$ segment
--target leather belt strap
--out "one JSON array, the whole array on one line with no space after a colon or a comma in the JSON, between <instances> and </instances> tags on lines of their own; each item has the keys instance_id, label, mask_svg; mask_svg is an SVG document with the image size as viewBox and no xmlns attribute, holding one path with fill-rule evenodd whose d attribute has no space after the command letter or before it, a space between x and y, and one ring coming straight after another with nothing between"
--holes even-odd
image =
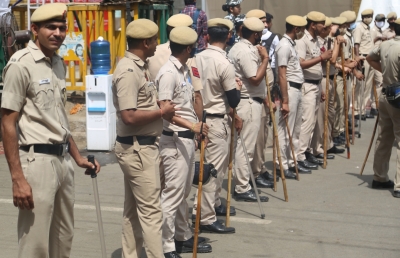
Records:
<instances>
[{"instance_id":1,"label":"leather belt strap","mask_svg":"<svg viewBox=\"0 0 400 258\"><path fill-rule=\"evenodd\" d=\"M299 90L302 88L302 84L301 83L291 82L289 81L290 88L291 87L295 88Z\"/></svg>"},{"instance_id":2,"label":"leather belt strap","mask_svg":"<svg viewBox=\"0 0 400 258\"><path fill-rule=\"evenodd\" d=\"M189 130L185 131L181 131L177 132L178 136L178 137L190 139L194 139L195 133ZM173 136L174 132L170 131L166 131L164 130L163 129L162 134L168 136Z\"/></svg>"},{"instance_id":3,"label":"leather belt strap","mask_svg":"<svg viewBox=\"0 0 400 258\"><path fill-rule=\"evenodd\" d=\"M153 136L136 136L137 142L138 140L139 145L154 145L155 142L157 137ZM133 145L134 140L134 136L129 136L123 137L117 136L116 141L117 141L124 144Z\"/></svg>"},{"instance_id":4,"label":"leather belt strap","mask_svg":"<svg viewBox=\"0 0 400 258\"><path fill-rule=\"evenodd\" d=\"M207 113L206 115L207 117L211 117L224 118L225 115L219 114L215 114Z\"/></svg>"},{"instance_id":5,"label":"leather belt strap","mask_svg":"<svg viewBox=\"0 0 400 258\"><path fill-rule=\"evenodd\" d=\"M334 75L329 75L329 79L332 80L334 80ZM326 78L326 75L322 76L325 78Z\"/></svg>"},{"instance_id":6,"label":"leather belt strap","mask_svg":"<svg viewBox=\"0 0 400 258\"><path fill-rule=\"evenodd\" d=\"M317 85L320 84L321 80L311 80L305 79L305 82L308 83Z\"/></svg>"},{"instance_id":7,"label":"leather belt strap","mask_svg":"<svg viewBox=\"0 0 400 258\"><path fill-rule=\"evenodd\" d=\"M252 97L251 99L252 99L257 102L261 104L263 103L263 99L259 97ZM241 97L241 99L249 99L251 98L249 97Z\"/></svg>"},{"instance_id":8,"label":"leather belt strap","mask_svg":"<svg viewBox=\"0 0 400 258\"><path fill-rule=\"evenodd\" d=\"M21 150L29 152L30 149L32 145L34 149L34 153L38 153L45 154L60 156L65 156L65 154L69 152L69 141L68 143L62 144L37 144L21 146L20 147Z\"/></svg>"}]
</instances>

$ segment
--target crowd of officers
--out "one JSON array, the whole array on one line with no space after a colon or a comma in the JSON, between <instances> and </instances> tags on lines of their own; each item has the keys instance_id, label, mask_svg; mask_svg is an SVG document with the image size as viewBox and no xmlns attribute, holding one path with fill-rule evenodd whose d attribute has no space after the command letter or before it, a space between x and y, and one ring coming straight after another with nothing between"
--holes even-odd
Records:
<instances>
[{"instance_id":1,"label":"crowd of officers","mask_svg":"<svg viewBox=\"0 0 400 258\"><path fill-rule=\"evenodd\" d=\"M206 136L205 160L215 166L217 177L211 177L203 187L201 206L200 231L224 234L235 232L235 228L225 226L216 216L237 213L232 206L229 212L221 200L222 183L228 168L229 151L234 151L234 198L238 201L257 202L254 186L250 183L250 171L254 172L256 187L273 188L272 176L264 167L271 109L276 114L278 135L285 179L295 179L294 169L296 159L299 173L310 173L322 164L324 133L325 102L328 101L329 137L328 160L345 150L335 147L343 143L345 126L344 87L355 87L354 109L357 116L367 117L366 106L373 100L372 85L383 88L399 79L398 63L400 22L395 13L387 14L389 28L382 32L385 16L380 14L375 17L375 26L371 26L373 10L362 10L362 21L355 27L356 13L347 10L337 17L329 18L322 13L313 11L304 17L293 15L286 18L286 32L280 40L273 35L273 51L262 45L263 37L272 28L271 18L262 10L251 10L245 15L240 15L240 0L228 0L225 8L230 14L225 18L208 19L206 39L209 47L202 51L195 49L199 34L192 29L193 19L187 14L172 15L167 22L168 43L157 46L159 28L153 21L146 19L133 20L126 28L128 49L114 71L112 82L113 101L117 112L117 137L114 151L124 176L125 196L122 227L122 257L140 257L144 243L147 257L180 257L179 253L192 252L194 243L190 222L196 219L197 192L192 217L188 217L189 207L186 200L190 192L195 170L195 151L201 136ZM62 4L46 4L36 10L31 19L35 41L31 41L26 48L13 55L3 74L5 83L2 101L4 148L12 176L14 205L19 208L18 229L19 257L69 257L73 234L73 213L74 191L72 157L80 167L101 170L96 160L95 166L80 155L70 133L64 106L66 97L64 61L55 53L66 37L66 6ZM387 176L391 145L395 137L400 137L394 108L386 104L383 94L379 94L379 114L383 117L379 127L393 135L380 134L378 138L379 155L375 155L373 188L395 188L394 195L400 198L400 178L398 173L394 184ZM197 249L201 253L212 252L211 246L200 236ZM267 97L268 88L274 88L274 84L279 86L270 103ZM235 126L234 146L229 146L233 121ZM295 158L290 149L288 132L292 135ZM203 111L207 113L205 123L201 122ZM246 160L246 155L250 159L251 171ZM267 196L262 196L260 201L267 202ZM371 66L364 60L367 55ZM274 71L271 65L274 56Z\"/></svg>"}]
</instances>

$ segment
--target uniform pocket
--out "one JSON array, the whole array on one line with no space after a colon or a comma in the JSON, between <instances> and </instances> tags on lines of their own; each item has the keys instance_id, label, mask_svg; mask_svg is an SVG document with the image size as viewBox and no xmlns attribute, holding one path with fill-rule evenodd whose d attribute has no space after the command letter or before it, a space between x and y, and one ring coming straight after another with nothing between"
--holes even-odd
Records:
<instances>
[{"instance_id":1,"label":"uniform pocket","mask_svg":"<svg viewBox=\"0 0 400 258\"><path fill-rule=\"evenodd\" d=\"M52 84L48 83L44 84L35 83L33 84L35 92L35 103L38 108L44 110L49 109L55 105L54 100L54 88Z\"/></svg>"}]
</instances>

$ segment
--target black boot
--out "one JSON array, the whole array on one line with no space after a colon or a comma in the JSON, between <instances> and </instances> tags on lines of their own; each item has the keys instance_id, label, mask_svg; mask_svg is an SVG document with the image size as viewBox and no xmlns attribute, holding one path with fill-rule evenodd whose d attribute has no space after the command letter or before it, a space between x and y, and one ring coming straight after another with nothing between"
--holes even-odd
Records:
<instances>
[{"instance_id":1,"label":"black boot","mask_svg":"<svg viewBox=\"0 0 400 258\"><path fill-rule=\"evenodd\" d=\"M177 254L178 253L192 253L193 251L194 241L194 237L191 238L185 241L179 241L175 240L175 245ZM198 238L197 251L199 253L208 253L212 252L212 248L210 244L204 243L206 241L200 242L200 238Z\"/></svg>"},{"instance_id":2,"label":"black boot","mask_svg":"<svg viewBox=\"0 0 400 258\"><path fill-rule=\"evenodd\" d=\"M244 193L236 193L236 190L234 193L234 195L233 195L236 201L254 202L257 202L257 198L254 189L250 189L250 190ZM266 196L259 196L261 202L268 202L269 198Z\"/></svg>"},{"instance_id":3,"label":"black boot","mask_svg":"<svg viewBox=\"0 0 400 258\"><path fill-rule=\"evenodd\" d=\"M225 206L221 204L219 207L215 207L215 211L217 216L226 216L227 210L226 211L226 206ZM230 216L235 216L236 214L236 212L235 207L231 206L230 207Z\"/></svg>"},{"instance_id":4,"label":"black boot","mask_svg":"<svg viewBox=\"0 0 400 258\"><path fill-rule=\"evenodd\" d=\"M312 163L319 165L323 165L323 161L320 160L315 157L315 156L308 152L305 152L306 157L307 161L311 162Z\"/></svg>"}]
</instances>

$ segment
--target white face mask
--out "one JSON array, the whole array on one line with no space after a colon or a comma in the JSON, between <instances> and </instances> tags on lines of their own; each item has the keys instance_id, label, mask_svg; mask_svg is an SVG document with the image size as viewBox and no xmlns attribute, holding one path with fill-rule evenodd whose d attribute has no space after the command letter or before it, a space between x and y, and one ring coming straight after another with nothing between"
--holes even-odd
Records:
<instances>
[{"instance_id":1,"label":"white face mask","mask_svg":"<svg viewBox=\"0 0 400 258\"><path fill-rule=\"evenodd\" d=\"M382 28L385 24L385 22L383 21L379 21L381 22L376 22L376 26L379 28Z\"/></svg>"},{"instance_id":2,"label":"white face mask","mask_svg":"<svg viewBox=\"0 0 400 258\"><path fill-rule=\"evenodd\" d=\"M365 24L369 25L372 21L372 17L368 18L364 18L363 21Z\"/></svg>"},{"instance_id":3,"label":"white face mask","mask_svg":"<svg viewBox=\"0 0 400 258\"><path fill-rule=\"evenodd\" d=\"M304 31L301 31L297 33L296 34L297 39L301 39L304 35Z\"/></svg>"},{"instance_id":4,"label":"white face mask","mask_svg":"<svg viewBox=\"0 0 400 258\"><path fill-rule=\"evenodd\" d=\"M269 30L267 29L269 28L264 28L262 32L262 35L266 34Z\"/></svg>"}]
</instances>

